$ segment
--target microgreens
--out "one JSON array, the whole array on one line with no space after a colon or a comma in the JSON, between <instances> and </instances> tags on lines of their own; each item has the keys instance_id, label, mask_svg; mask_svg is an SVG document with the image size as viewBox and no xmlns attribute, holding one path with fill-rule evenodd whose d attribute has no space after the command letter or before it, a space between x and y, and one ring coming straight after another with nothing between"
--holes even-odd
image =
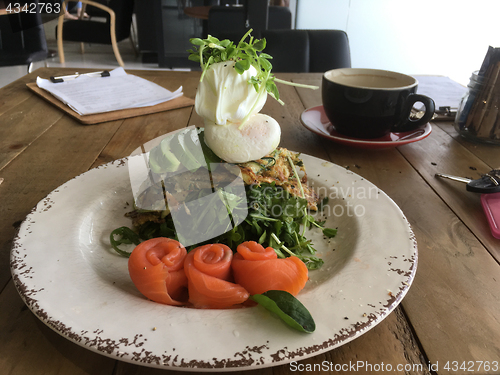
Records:
<instances>
[{"instance_id":1,"label":"microgreens","mask_svg":"<svg viewBox=\"0 0 500 375\"><path fill-rule=\"evenodd\" d=\"M189 39L195 48L187 51L190 52L189 60L199 62L202 69L202 73L200 81L202 81L207 70L214 64L227 61L235 61L235 69L240 75L251 67L252 65L258 73L250 78L249 83L253 85L256 91L259 92L264 89L281 104L285 104L279 98L279 92L276 85L277 82L295 86L316 89L319 87L315 86L298 84L278 79L271 73L272 65L269 60L273 57L261 51L266 47L266 39L255 39L250 35L253 29L249 29L245 34L237 45L227 39L221 40L209 35L206 39L196 38ZM245 41L248 37L249 41Z\"/></svg>"}]
</instances>

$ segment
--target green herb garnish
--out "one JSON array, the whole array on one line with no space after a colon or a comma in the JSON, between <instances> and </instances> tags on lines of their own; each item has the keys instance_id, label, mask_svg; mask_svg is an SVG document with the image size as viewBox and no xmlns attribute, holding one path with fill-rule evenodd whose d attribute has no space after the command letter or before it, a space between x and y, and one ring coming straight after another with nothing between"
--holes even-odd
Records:
<instances>
[{"instance_id":1,"label":"green herb garnish","mask_svg":"<svg viewBox=\"0 0 500 375\"><path fill-rule=\"evenodd\" d=\"M311 315L304 305L296 298L291 294L285 291L277 290L271 290L261 294L252 295L250 298L271 312L276 314L280 319L293 328L302 332L311 333L315 330L315 323Z\"/></svg>"},{"instance_id":2,"label":"green herb garnish","mask_svg":"<svg viewBox=\"0 0 500 375\"><path fill-rule=\"evenodd\" d=\"M257 74L250 79L248 83L253 85L257 93L264 89L281 104L285 104L279 98L279 92L276 85L277 82L294 86L315 89L319 88L315 86L293 83L276 78L271 72L272 68L271 62L272 56L262 52L266 46L266 39L255 39L250 35L253 29L249 29L245 34L237 45L227 39L221 40L209 35L206 39L196 38L189 39L194 46L194 49L187 50L190 54L188 58L193 61L199 62L202 69L201 82L210 66L217 63L228 61L235 61L235 71L241 74L252 66L256 69Z\"/></svg>"},{"instance_id":3,"label":"green herb garnish","mask_svg":"<svg viewBox=\"0 0 500 375\"><path fill-rule=\"evenodd\" d=\"M330 238L336 236L337 230L324 227L325 221L316 220L309 212L308 205L296 166L300 166L288 153L287 158L293 171L293 176L301 193L300 197L293 196L286 190L274 183L246 186L244 192L227 187L222 190L209 188L195 189L184 198L185 203L191 202L188 215L194 220L198 232L210 234L204 237L210 240L190 246L189 251L198 246L211 243L223 243L235 251L238 245L246 241L255 241L266 247L271 246L280 258L295 256L302 260L310 270L318 269L324 264L323 260L316 255L316 250L306 236L306 230L315 227L321 229L324 236ZM122 244L126 245L157 237L168 237L183 242L183 238L179 238L171 212L166 209L159 218L160 222L148 221L132 230L126 227L118 228L111 233L111 244L119 254L128 257L129 253L119 248ZM201 147L205 147L203 130L198 130ZM277 160L267 156L264 167L274 164ZM319 204L318 211L329 201L327 197ZM221 223L226 223L225 231L213 229L220 227ZM212 233L223 233L213 239ZM156 184L148 189L159 188ZM160 190L151 195L162 194ZM207 159L207 166L211 164L211 160ZM169 188L175 189L175 184ZM145 199L149 194L143 194Z\"/></svg>"},{"instance_id":4,"label":"green herb garnish","mask_svg":"<svg viewBox=\"0 0 500 375\"><path fill-rule=\"evenodd\" d=\"M322 229L324 234L329 236L333 235L335 230L323 227L324 223L316 220L312 215L307 214L304 222L304 213L307 209L307 200L299 197L293 197L287 191L273 183L263 183L259 185L246 186L246 197L248 204L248 216L238 225L217 237L202 243L191 246L188 251L195 247L210 243L222 243L235 250L240 243L247 241L255 241L266 247L271 246L280 258L295 256L302 260L310 270L317 269L323 265L323 260L315 255L316 250L311 243L300 230L300 225L305 225L309 228L314 226ZM144 240L156 237L162 237L177 238L173 221L169 213L162 224L150 221L136 228L137 234L129 228L124 227L114 230L111 235L111 242L115 250L123 256L130 256L127 252L119 249L118 245L134 243L138 244L137 237ZM215 225L230 212L233 217L242 213L233 210L239 205L233 200L241 200L240 197L218 191L212 198L222 200L223 205L217 205L218 210L205 210L205 205L200 205L199 211L192 207L194 217L198 217L205 225L202 229L208 232L212 231L211 225ZM205 194L212 193L211 189L190 193L185 200L194 200ZM121 235L121 240L115 240L113 235Z\"/></svg>"},{"instance_id":5,"label":"green herb garnish","mask_svg":"<svg viewBox=\"0 0 500 375\"><path fill-rule=\"evenodd\" d=\"M139 235L129 228L124 226L116 229L111 232L110 237L110 242L113 248L116 252L122 256L126 257L130 257L130 253L126 251L122 250L117 246L124 244L133 244L138 245L141 241ZM114 236L119 236L118 240Z\"/></svg>"}]
</instances>

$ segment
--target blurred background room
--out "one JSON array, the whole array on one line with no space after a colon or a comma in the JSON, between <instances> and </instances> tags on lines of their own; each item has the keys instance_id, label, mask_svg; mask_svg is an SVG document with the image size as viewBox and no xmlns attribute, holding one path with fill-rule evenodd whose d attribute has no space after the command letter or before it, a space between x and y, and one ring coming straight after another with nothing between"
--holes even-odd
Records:
<instances>
[{"instance_id":1,"label":"blurred background room","mask_svg":"<svg viewBox=\"0 0 500 375\"><path fill-rule=\"evenodd\" d=\"M415 3L391 0L150 0L97 0L105 6L126 8L125 3L133 4L132 16L126 14L123 21L117 10L117 25L130 31L129 36L118 37L117 47L126 69L197 69L196 64L187 60L189 38L221 33L231 35L243 34L245 29L252 27L259 36L260 31L270 29L296 29L300 30L327 29L343 30L348 34L352 67L387 69L415 75L445 75L465 85L472 71L479 69L489 45L498 46L500 42L496 19L500 11L500 2L496 0L479 0L472 2L465 0L425 0ZM14 38L5 29L12 25L6 18L4 5L0 51L0 87L4 86L27 73L28 66L31 71L42 66L106 69L117 68L119 63L111 45L87 41L79 42L77 37L94 33L87 28L92 21L106 23L106 13L90 6L86 8L87 15L78 20L68 19L64 20L64 64L60 60L56 35L58 20L54 15L42 14L43 27L41 33L46 42L46 57L18 62L6 61L10 46L6 41ZM69 10L77 17L77 8L73 4ZM98 34L108 34L108 29L101 28ZM70 40L66 40L70 34L76 34Z\"/></svg>"}]
</instances>

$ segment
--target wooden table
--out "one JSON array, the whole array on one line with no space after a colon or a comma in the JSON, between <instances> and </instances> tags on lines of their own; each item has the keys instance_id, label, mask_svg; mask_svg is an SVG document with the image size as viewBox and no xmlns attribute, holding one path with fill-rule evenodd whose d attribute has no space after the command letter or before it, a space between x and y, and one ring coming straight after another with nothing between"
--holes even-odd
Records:
<instances>
[{"instance_id":1,"label":"wooden table","mask_svg":"<svg viewBox=\"0 0 500 375\"><path fill-rule=\"evenodd\" d=\"M283 107L270 98L262 111L279 120L283 130L282 146L316 156L353 170L385 191L400 207L410 221L418 242L419 259L416 279L400 306L376 327L347 345L298 363L305 365L328 363L347 365L361 361L373 365L390 364L396 374L499 373L492 361L500 361L500 241L492 236L481 208L478 195L466 192L464 184L434 178L436 171L475 178L500 165L500 147L469 143L458 136L450 123L433 124L433 133L424 140L394 149L365 150L334 144L309 132L300 124L299 116L304 109L321 103L320 92L280 85ZM71 178L101 164L127 156L143 143L178 128L202 123L191 107L91 126L83 126L30 92L25 86L37 76L46 77L73 73L68 69L43 68L16 81L0 90L0 191L0 367L2 374L176 374L176 371L152 369L122 362L94 353L67 340L44 325L27 308L17 293L9 272L9 255L16 228L35 205L50 192ZM183 84L185 95L194 98L199 76L198 72L133 71L138 75L172 90ZM320 74L283 74L278 77L299 82L320 84ZM257 374L284 374L293 372L288 364L250 372ZM490 371L479 368L480 361L489 361Z\"/></svg>"}]
</instances>

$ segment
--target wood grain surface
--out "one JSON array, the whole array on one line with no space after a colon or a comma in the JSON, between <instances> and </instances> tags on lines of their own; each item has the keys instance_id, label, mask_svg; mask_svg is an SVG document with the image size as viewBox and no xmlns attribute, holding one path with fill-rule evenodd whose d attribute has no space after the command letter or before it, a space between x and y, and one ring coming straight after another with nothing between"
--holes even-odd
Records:
<instances>
[{"instance_id":1,"label":"wood grain surface","mask_svg":"<svg viewBox=\"0 0 500 375\"><path fill-rule=\"evenodd\" d=\"M340 372L321 367L330 364L347 364L361 361L368 364L391 364L394 374L458 374L499 373L494 371L447 371L444 366L450 361L500 361L500 241L491 235L480 206L478 195L466 192L463 184L438 179L433 176L437 172L476 177L500 165L500 147L470 143L458 136L450 123L433 124L431 136L419 142L385 150L363 150L333 143L310 132L301 125L300 115L304 109L321 104L321 90L298 89L292 86L278 85L284 106L269 98L262 112L276 118L282 129L282 146L327 160L349 169L380 187L398 204L410 222L417 238L419 255L415 281L400 306L378 325L360 337L341 347L297 363L313 371L294 371L290 364L247 372L251 374L278 375L294 373L323 374L355 373L349 370ZM1 374L102 374L117 375L182 374L176 371L150 368L114 360L74 344L45 326L25 305L17 293L10 276L10 248L19 223L43 197L68 180L98 165L127 156L146 142L188 125L204 125L192 106L153 114L88 126L84 126L33 94L25 86L38 76L70 74L73 70L42 68L0 90L0 176L4 181L0 186L0 366ZM182 85L186 97L194 98L199 78L198 72L134 71L137 75L167 87ZM280 74L280 78L297 82L321 85L321 74ZM374 370L356 373L381 373ZM395 370L399 364L405 366L399 371Z\"/></svg>"}]
</instances>

